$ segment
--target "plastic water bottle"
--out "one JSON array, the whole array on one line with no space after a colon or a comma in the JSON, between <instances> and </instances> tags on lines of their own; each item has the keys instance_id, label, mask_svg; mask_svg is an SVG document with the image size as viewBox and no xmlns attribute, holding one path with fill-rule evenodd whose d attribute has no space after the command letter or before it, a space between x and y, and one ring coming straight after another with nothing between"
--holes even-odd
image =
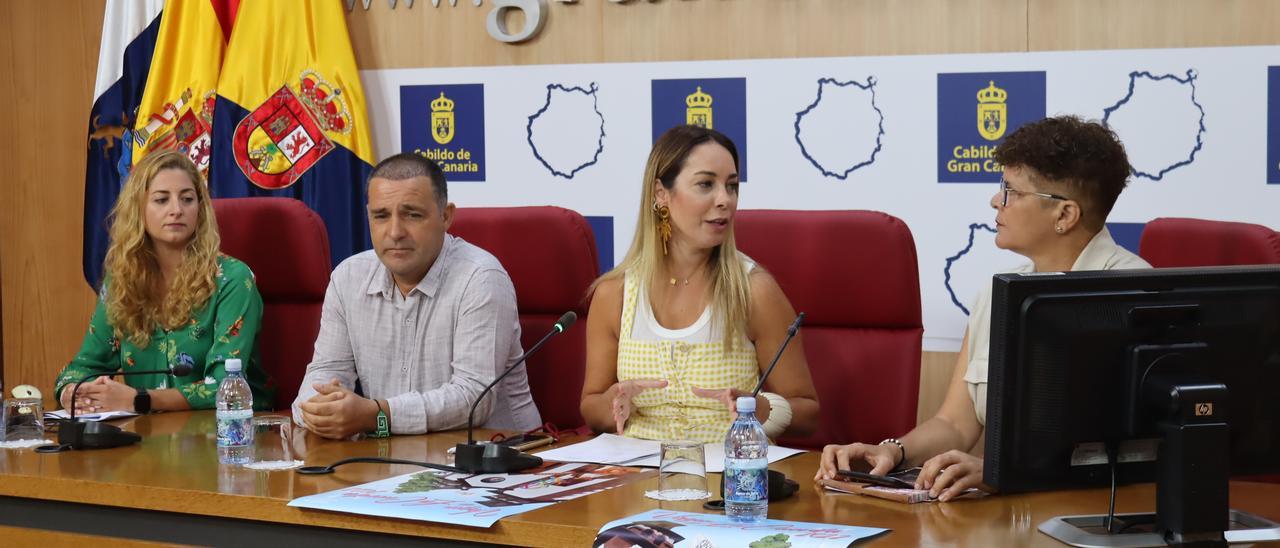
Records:
<instances>
[{"instance_id":1,"label":"plastic water bottle","mask_svg":"<svg viewBox=\"0 0 1280 548\"><path fill-rule=\"evenodd\" d=\"M227 359L225 363L226 376L218 387L216 400L217 440L219 460L222 464L245 464L251 461L253 448L253 410L252 393L248 384L242 375L242 363L240 359Z\"/></svg>"},{"instance_id":2,"label":"plastic water bottle","mask_svg":"<svg viewBox=\"0 0 1280 548\"><path fill-rule=\"evenodd\" d=\"M756 399L749 396L741 396L736 401L738 414L725 439L724 494L726 515L732 520L738 522L756 522L767 518L768 496L768 463L767 454L769 442L762 426L755 417Z\"/></svg>"}]
</instances>

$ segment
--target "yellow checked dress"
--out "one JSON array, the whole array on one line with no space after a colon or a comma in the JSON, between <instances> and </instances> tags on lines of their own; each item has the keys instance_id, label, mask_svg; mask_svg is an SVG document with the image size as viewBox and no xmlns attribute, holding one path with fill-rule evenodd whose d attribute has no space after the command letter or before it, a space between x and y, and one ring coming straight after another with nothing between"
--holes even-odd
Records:
<instances>
[{"instance_id":1,"label":"yellow checked dress","mask_svg":"<svg viewBox=\"0 0 1280 548\"><path fill-rule=\"evenodd\" d=\"M618 380L647 379L664 379L670 382L665 388L645 390L633 399L633 410L624 429L624 435L644 439L665 440L688 439L706 443L723 442L734 416L723 402L694 395L691 388L735 388L745 391L753 390L759 378L759 368L754 345L744 336L734 350L726 352L723 342L723 331L711 321L710 307L688 328L677 330L663 329L654 319L647 293L635 277L629 274L625 278L617 361ZM746 263L743 267L750 269L753 265Z\"/></svg>"}]
</instances>

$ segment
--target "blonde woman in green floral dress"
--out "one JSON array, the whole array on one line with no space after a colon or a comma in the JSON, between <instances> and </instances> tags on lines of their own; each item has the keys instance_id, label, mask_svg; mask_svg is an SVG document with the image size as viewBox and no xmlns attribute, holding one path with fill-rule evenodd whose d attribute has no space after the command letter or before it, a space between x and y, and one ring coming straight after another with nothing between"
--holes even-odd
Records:
<instances>
[{"instance_id":1,"label":"blonde woman in green floral dress","mask_svg":"<svg viewBox=\"0 0 1280 548\"><path fill-rule=\"evenodd\" d=\"M135 165L114 206L102 291L80 351L58 376L55 389L63 408L71 408L74 383L94 373L163 369L186 360L194 365L189 375L178 377L162 374L125 376L122 383L105 376L84 383L76 394L76 412L129 411L140 412L214 408L218 384L225 375L224 360L240 358L254 397L254 409L271 409L274 389L259 362L257 339L263 307L252 272L243 262L219 253L220 238L206 183L188 156L174 150L151 154Z\"/></svg>"}]
</instances>

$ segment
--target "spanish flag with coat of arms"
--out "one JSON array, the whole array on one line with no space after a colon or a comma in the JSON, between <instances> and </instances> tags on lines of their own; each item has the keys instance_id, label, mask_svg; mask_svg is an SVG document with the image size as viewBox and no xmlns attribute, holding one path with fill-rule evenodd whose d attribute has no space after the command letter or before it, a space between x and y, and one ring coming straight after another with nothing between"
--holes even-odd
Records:
<instances>
[{"instance_id":1,"label":"spanish flag with coat of arms","mask_svg":"<svg viewBox=\"0 0 1280 548\"><path fill-rule=\"evenodd\" d=\"M340 0L293 2L258 0L241 3L224 57L214 110L211 190L213 197L281 196L300 199L322 217L328 230L333 264L370 247L362 185L375 164L366 119L365 102Z\"/></svg>"}]
</instances>

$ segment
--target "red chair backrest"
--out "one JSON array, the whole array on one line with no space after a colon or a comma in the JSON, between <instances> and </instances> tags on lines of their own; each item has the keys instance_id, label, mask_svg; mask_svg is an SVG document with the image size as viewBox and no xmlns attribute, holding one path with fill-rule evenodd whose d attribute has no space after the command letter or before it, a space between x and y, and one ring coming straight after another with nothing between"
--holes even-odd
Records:
<instances>
[{"instance_id":1,"label":"red chair backrest","mask_svg":"<svg viewBox=\"0 0 1280 548\"><path fill-rule=\"evenodd\" d=\"M254 197L214 199L213 204L220 232L223 252L246 263L253 271L264 302L262 327L258 335L262 365L270 375L276 389L275 409L288 409L293 402L312 356L320 322L322 307L332 268L327 233L323 220L303 203L291 198Z\"/></svg>"},{"instance_id":2,"label":"red chair backrest","mask_svg":"<svg viewBox=\"0 0 1280 548\"><path fill-rule=\"evenodd\" d=\"M896 217L873 211L812 211L742 210L736 215L735 230L737 246L775 277L796 311L807 313L802 331L806 357L818 393L821 410L820 427L814 436L779 441L786 446L818 448L830 443L873 442L905 433L916 425L923 328L916 247L908 226Z\"/></svg>"},{"instance_id":3,"label":"red chair backrest","mask_svg":"<svg viewBox=\"0 0 1280 548\"><path fill-rule=\"evenodd\" d=\"M1246 223L1185 218L1158 218L1146 224L1141 237L1139 254L1156 268L1264 264L1280 264L1280 234L1265 226Z\"/></svg>"},{"instance_id":4,"label":"red chair backrest","mask_svg":"<svg viewBox=\"0 0 1280 548\"><path fill-rule=\"evenodd\" d=\"M490 252L501 262L514 284L521 327L523 348L527 350L546 334L565 311L575 311L579 318L573 327L550 341L525 364L533 397L543 419L562 429L576 428L584 424L579 408L585 371L586 291L598 274L598 253L591 228L584 217L572 210L549 206L499 208L460 208L456 210L450 233Z\"/></svg>"}]
</instances>

